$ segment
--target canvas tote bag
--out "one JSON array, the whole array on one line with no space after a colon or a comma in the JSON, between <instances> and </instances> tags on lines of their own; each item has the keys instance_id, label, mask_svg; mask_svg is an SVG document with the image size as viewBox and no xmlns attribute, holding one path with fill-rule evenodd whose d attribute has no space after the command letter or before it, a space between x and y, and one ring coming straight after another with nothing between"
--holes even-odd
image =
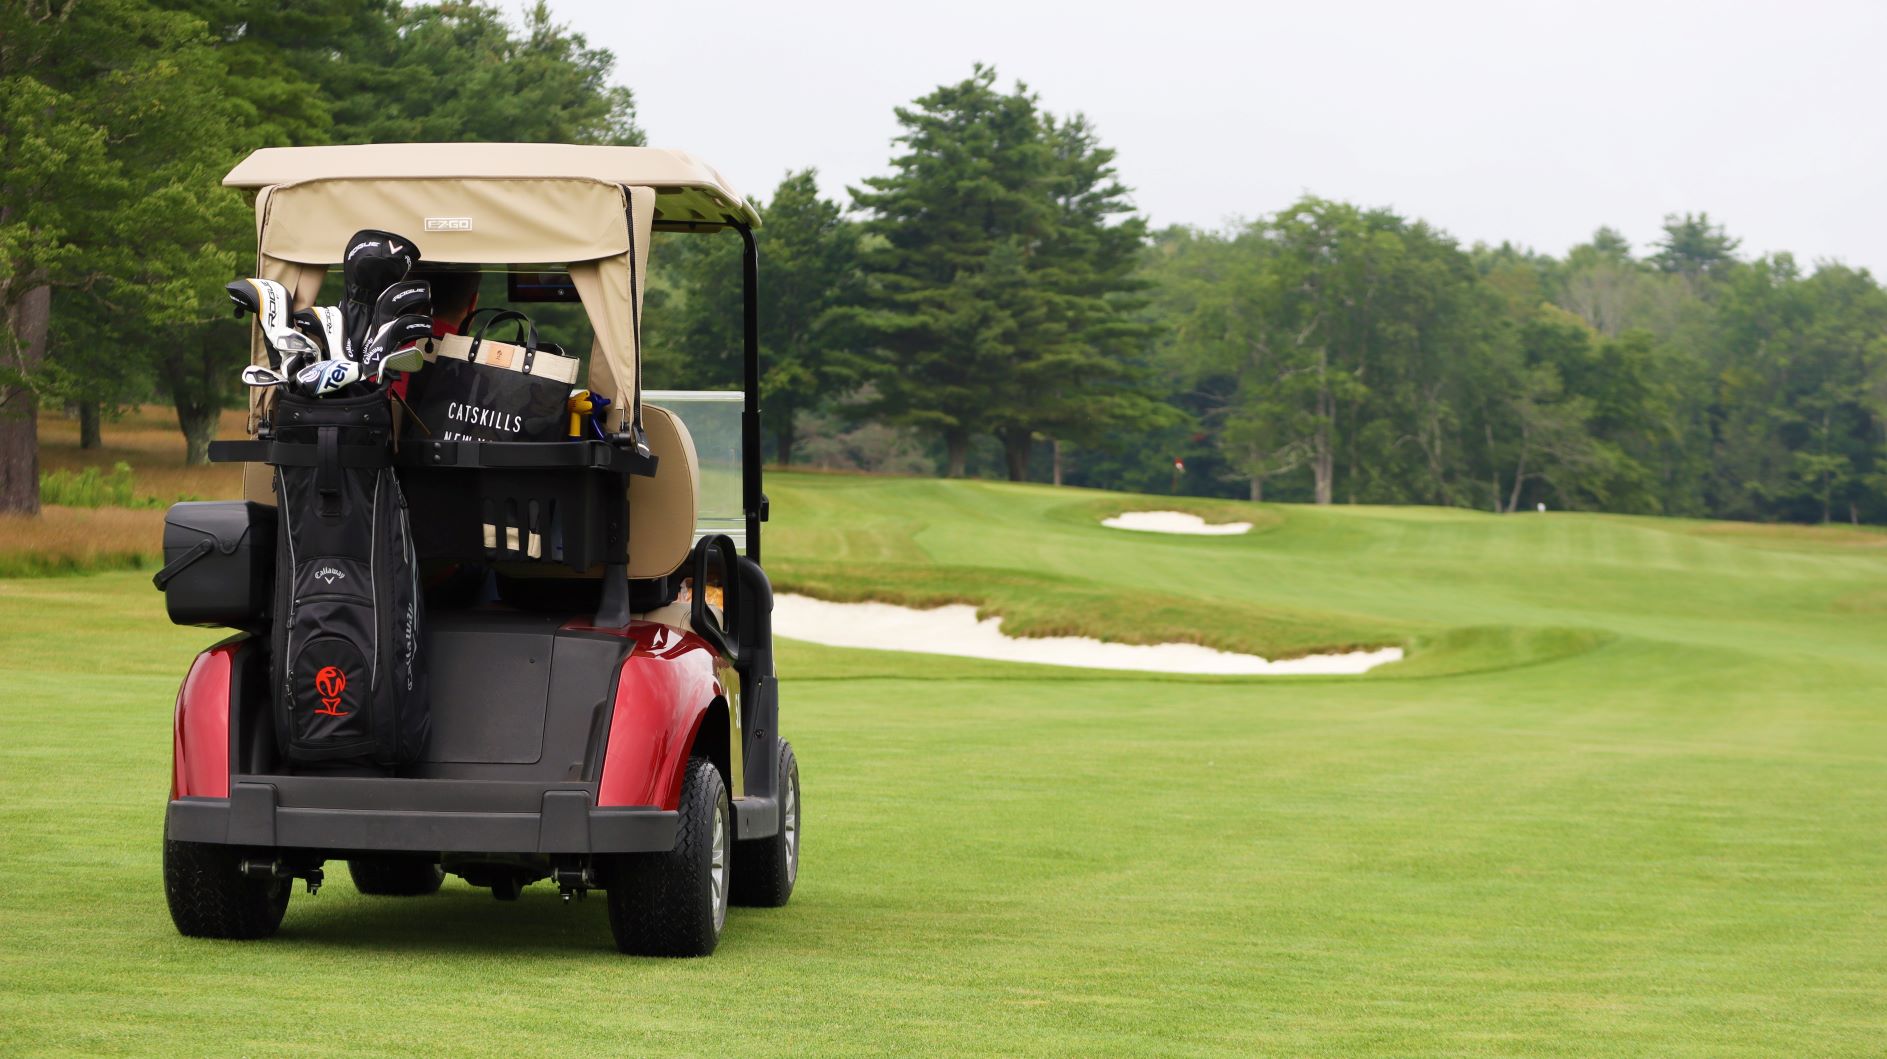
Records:
<instances>
[{"instance_id":1,"label":"canvas tote bag","mask_svg":"<svg viewBox=\"0 0 1887 1059\"><path fill-rule=\"evenodd\" d=\"M567 439L566 403L579 371L579 358L564 355L556 346L540 344L535 326L525 314L512 310L481 310L470 319L491 312L472 335L446 335L433 341L428 366L414 376L409 401L417 424L409 424L407 434L438 440L518 441L545 442ZM511 344L486 338L486 333L495 323L516 322L518 333Z\"/></svg>"}]
</instances>

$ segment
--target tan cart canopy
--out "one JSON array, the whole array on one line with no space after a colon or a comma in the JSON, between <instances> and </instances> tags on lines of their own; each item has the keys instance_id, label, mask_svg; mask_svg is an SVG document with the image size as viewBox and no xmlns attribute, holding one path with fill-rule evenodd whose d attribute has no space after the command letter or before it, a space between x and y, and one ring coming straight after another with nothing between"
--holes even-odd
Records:
<instances>
[{"instance_id":1,"label":"tan cart canopy","mask_svg":"<svg viewBox=\"0 0 1887 1059\"><path fill-rule=\"evenodd\" d=\"M640 405L640 314L652 230L715 230L734 225L758 226L758 214L712 168L683 152L651 148L541 144L454 143L449 144L388 144L258 149L223 179L226 186L255 189L260 276L284 283L299 309L312 304L328 267L338 264L347 238L361 228L385 229L415 239L426 263L566 264L596 334L589 388L614 397L625 416Z\"/></svg>"}]
</instances>

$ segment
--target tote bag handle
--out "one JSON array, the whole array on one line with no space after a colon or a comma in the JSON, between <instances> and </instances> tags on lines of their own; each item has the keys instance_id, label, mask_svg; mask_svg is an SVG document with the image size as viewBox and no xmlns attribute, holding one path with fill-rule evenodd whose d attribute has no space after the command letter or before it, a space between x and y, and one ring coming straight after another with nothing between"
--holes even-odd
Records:
<instances>
[{"instance_id":1,"label":"tote bag handle","mask_svg":"<svg viewBox=\"0 0 1887 1059\"><path fill-rule=\"evenodd\" d=\"M467 364L476 363L476 359L486 331L490 326L508 321L518 321L520 336L525 337L525 353L522 370L527 375L531 373L538 347L538 335L533 321L525 314L516 310L491 308L478 310L466 319L468 324L478 316L488 312L494 314L478 326L467 352Z\"/></svg>"}]
</instances>

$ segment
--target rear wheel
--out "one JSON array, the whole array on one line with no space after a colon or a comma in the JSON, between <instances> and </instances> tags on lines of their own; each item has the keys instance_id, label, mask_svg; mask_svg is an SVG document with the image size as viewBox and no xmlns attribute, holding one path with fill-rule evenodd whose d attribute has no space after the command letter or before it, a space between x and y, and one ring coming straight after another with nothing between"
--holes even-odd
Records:
<instances>
[{"instance_id":1,"label":"rear wheel","mask_svg":"<svg viewBox=\"0 0 1887 1059\"><path fill-rule=\"evenodd\" d=\"M619 951L639 955L686 957L713 953L727 916L731 832L731 813L726 787L717 769L706 759L692 759L681 792L676 847L668 853L623 855L610 862L606 881L610 926Z\"/></svg>"},{"instance_id":2,"label":"rear wheel","mask_svg":"<svg viewBox=\"0 0 1887 1059\"><path fill-rule=\"evenodd\" d=\"M794 887L799 864L801 829L800 784L795 755L790 744L782 741L779 748L780 828L774 836L735 843L732 902L742 906L779 907L788 903Z\"/></svg>"},{"instance_id":3,"label":"rear wheel","mask_svg":"<svg viewBox=\"0 0 1887 1059\"><path fill-rule=\"evenodd\" d=\"M185 936L249 940L274 934L285 915L292 879L255 879L242 874L240 850L224 845L169 840L165 834L163 864L166 898L176 929Z\"/></svg>"},{"instance_id":4,"label":"rear wheel","mask_svg":"<svg viewBox=\"0 0 1887 1059\"><path fill-rule=\"evenodd\" d=\"M347 867L357 890L362 894L388 896L415 896L431 894L439 890L445 875L441 866L430 855L384 854L350 859Z\"/></svg>"}]
</instances>

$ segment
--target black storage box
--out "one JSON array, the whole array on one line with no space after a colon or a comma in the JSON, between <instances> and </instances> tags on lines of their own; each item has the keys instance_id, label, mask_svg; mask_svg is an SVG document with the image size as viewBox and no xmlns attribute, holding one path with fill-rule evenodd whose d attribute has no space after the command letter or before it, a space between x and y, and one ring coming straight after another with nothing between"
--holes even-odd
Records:
<instances>
[{"instance_id":1,"label":"black storage box","mask_svg":"<svg viewBox=\"0 0 1887 1059\"><path fill-rule=\"evenodd\" d=\"M167 511L163 541L166 565L152 580L165 594L169 619L178 625L258 628L267 622L273 583L277 511L275 507L243 501L179 502Z\"/></svg>"}]
</instances>

